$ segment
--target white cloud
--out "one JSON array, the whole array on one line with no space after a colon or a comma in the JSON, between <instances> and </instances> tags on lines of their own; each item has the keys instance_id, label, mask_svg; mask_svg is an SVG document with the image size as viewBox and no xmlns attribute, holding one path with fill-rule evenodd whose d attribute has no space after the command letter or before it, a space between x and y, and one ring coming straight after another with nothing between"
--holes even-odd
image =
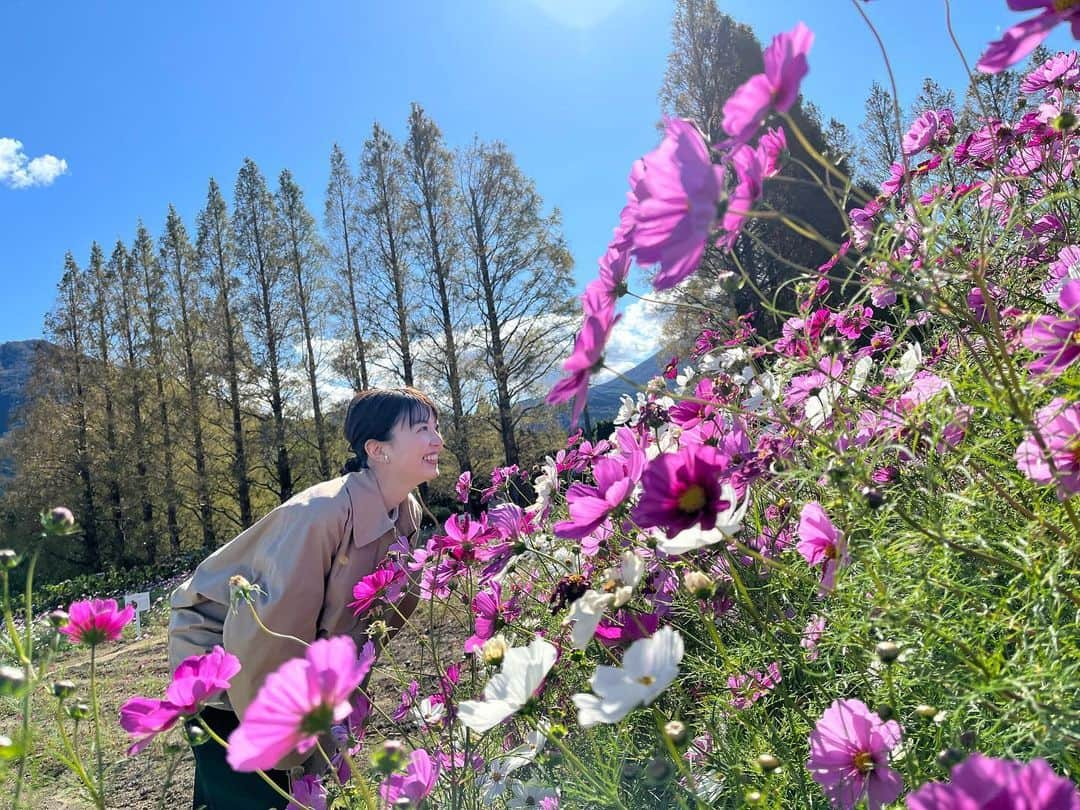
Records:
<instances>
[{"instance_id":1,"label":"white cloud","mask_svg":"<svg viewBox=\"0 0 1080 810\"><path fill-rule=\"evenodd\" d=\"M619 372L626 372L660 350L662 326L670 311L670 307L661 301L668 296L658 293L652 293L649 302L633 298L625 308L620 320L613 329L605 350L605 365ZM594 377L592 385L604 382L615 377L612 371L604 370Z\"/></svg>"},{"instance_id":2,"label":"white cloud","mask_svg":"<svg viewBox=\"0 0 1080 810\"><path fill-rule=\"evenodd\" d=\"M23 189L35 186L48 186L58 177L67 172L68 166L66 160L47 154L29 159L24 152L22 142L12 138L0 137L0 183L15 189Z\"/></svg>"}]
</instances>

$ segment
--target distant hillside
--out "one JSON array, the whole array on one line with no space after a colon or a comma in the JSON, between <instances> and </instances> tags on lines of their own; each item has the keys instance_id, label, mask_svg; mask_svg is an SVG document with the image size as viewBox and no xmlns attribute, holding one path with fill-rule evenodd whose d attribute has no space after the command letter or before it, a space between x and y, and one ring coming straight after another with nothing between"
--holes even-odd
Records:
<instances>
[{"instance_id":1,"label":"distant hillside","mask_svg":"<svg viewBox=\"0 0 1080 810\"><path fill-rule=\"evenodd\" d=\"M45 340L28 340L0 343L0 437L7 432L12 414L22 401L23 392L30 375L35 354L40 349L48 345Z\"/></svg>"},{"instance_id":2,"label":"distant hillside","mask_svg":"<svg viewBox=\"0 0 1080 810\"><path fill-rule=\"evenodd\" d=\"M661 374L666 364L657 353L618 377L590 387L588 399L588 415L592 423L612 420L617 415L620 405L620 399L623 394L635 397L637 389L635 385L643 387L648 381ZM559 412L559 422L569 430L570 416L570 408L564 405ZM522 403L526 408L537 404L538 400L533 399Z\"/></svg>"}]
</instances>

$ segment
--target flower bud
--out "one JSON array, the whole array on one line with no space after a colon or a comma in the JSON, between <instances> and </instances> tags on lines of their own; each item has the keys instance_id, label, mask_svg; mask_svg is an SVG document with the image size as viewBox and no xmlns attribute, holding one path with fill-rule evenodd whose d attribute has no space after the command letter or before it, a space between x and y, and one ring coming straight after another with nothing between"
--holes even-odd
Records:
<instances>
[{"instance_id":1,"label":"flower bud","mask_svg":"<svg viewBox=\"0 0 1080 810\"><path fill-rule=\"evenodd\" d=\"M69 623L69 616L67 612L61 609L57 609L47 613L47 619L50 625L55 629L59 629L65 626Z\"/></svg>"},{"instance_id":2,"label":"flower bud","mask_svg":"<svg viewBox=\"0 0 1080 810\"><path fill-rule=\"evenodd\" d=\"M937 714L937 710L934 706L926 704L920 704L915 707L915 712L920 718L931 719Z\"/></svg>"},{"instance_id":3,"label":"flower bud","mask_svg":"<svg viewBox=\"0 0 1080 810\"><path fill-rule=\"evenodd\" d=\"M744 796L744 800L747 805L759 805L762 799L762 794L756 790L750 790Z\"/></svg>"},{"instance_id":4,"label":"flower bud","mask_svg":"<svg viewBox=\"0 0 1080 810\"><path fill-rule=\"evenodd\" d=\"M667 783L673 774L673 770L670 762L665 756L654 756L645 767L644 772L644 776L647 783L655 786L659 786Z\"/></svg>"},{"instance_id":5,"label":"flower bud","mask_svg":"<svg viewBox=\"0 0 1080 810\"><path fill-rule=\"evenodd\" d=\"M891 705L883 703L875 707L875 712L883 722L887 722L895 717L895 711Z\"/></svg>"},{"instance_id":6,"label":"flower bud","mask_svg":"<svg viewBox=\"0 0 1080 810\"><path fill-rule=\"evenodd\" d=\"M877 656L881 662L888 665L894 663L897 659L900 653L898 645L891 641L882 641L876 645L875 650Z\"/></svg>"},{"instance_id":7,"label":"flower bud","mask_svg":"<svg viewBox=\"0 0 1080 810\"><path fill-rule=\"evenodd\" d=\"M86 703L81 700L76 702L67 704L66 711L69 717L77 721L86 720L91 716L91 707Z\"/></svg>"},{"instance_id":8,"label":"flower bud","mask_svg":"<svg viewBox=\"0 0 1080 810\"><path fill-rule=\"evenodd\" d=\"M715 590L715 583L708 575L703 572L694 570L684 574L683 583L687 591L697 599L705 600L711 597Z\"/></svg>"},{"instance_id":9,"label":"flower bud","mask_svg":"<svg viewBox=\"0 0 1080 810\"><path fill-rule=\"evenodd\" d=\"M67 680L61 680L54 683L51 688L53 695L62 701L74 695L76 688L74 682Z\"/></svg>"},{"instance_id":10,"label":"flower bud","mask_svg":"<svg viewBox=\"0 0 1080 810\"><path fill-rule=\"evenodd\" d=\"M680 747L684 745L687 741L688 736L685 724L677 720L673 720L666 723L664 727L664 734L675 746Z\"/></svg>"},{"instance_id":11,"label":"flower bud","mask_svg":"<svg viewBox=\"0 0 1080 810\"><path fill-rule=\"evenodd\" d=\"M193 720L183 725L183 732L185 739L190 746L195 747L204 743L211 739L206 730L197 722Z\"/></svg>"},{"instance_id":12,"label":"flower bud","mask_svg":"<svg viewBox=\"0 0 1080 810\"><path fill-rule=\"evenodd\" d=\"M961 732L959 739L960 744L966 749L971 750L976 746L977 738L977 733L973 730L968 729Z\"/></svg>"},{"instance_id":13,"label":"flower bud","mask_svg":"<svg viewBox=\"0 0 1080 810\"><path fill-rule=\"evenodd\" d=\"M1059 131L1070 131L1076 127L1078 122L1077 116L1072 111L1063 111L1061 114L1054 118L1051 124L1053 128Z\"/></svg>"},{"instance_id":14,"label":"flower bud","mask_svg":"<svg viewBox=\"0 0 1080 810\"><path fill-rule=\"evenodd\" d=\"M19 758L22 754L22 746L12 741L11 738L5 735L0 735L0 759L7 760L11 760Z\"/></svg>"},{"instance_id":15,"label":"flower bud","mask_svg":"<svg viewBox=\"0 0 1080 810\"><path fill-rule=\"evenodd\" d=\"M20 556L13 550L9 549L0 549L0 567L11 570L10 569L16 568L21 560Z\"/></svg>"},{"instance_id":16,"label":"flower bud","mask_svg":"<svg viewBox=\"0 0 1080 810\"><path fill-rule=\"evenodd\" d=\"M8 697L16 697L22 694L26 686L26 680L25 673L22 668L11 666L0 666L0 695Z\"/></svg>"},{"instance_id":17,"label":"flower bud","mask_svg":"<svg viewBox=\"0 0 1080 810\"><path fill-rule=\"evenodd\" d=\"M495 666L501 663L508 648L504 635L500 633L486 640L483 644L480 651L480 656L483 662L490 666Z\"/></svg>"},{"instance_id":18,"label":"flower bud","mask_svg":"<svg viewBox=\"0 0 1080 810\"><path fill-rule=\"evenodd\" d=\"M757 763L763 772L767 774L777 770L780 766L780 762L777 757L770 753L762 753L757 758Z\"/></svg>"},{"instance_id":19,"label":"flower bud","mask_svg":"<svg viewBox=\"0 0 1080 810\"><path fill-rule=\"evenodd\" d=\"M55 536L63 536L73 534L78 530L75 518L71 510L66 507L58 506L46 513L41 513L41 523L44 530L47 534Z\"/></svg>"},{"instance_id":20,"label":"flower bud","mask_svg":"<svg viewBox=\"0 0 1080 810\"><path fill-rule=\"evenodd\" d=\"M382 619L376 619L369 624L366 632L369 637L373 639L380 640L384 639L390 634L390 628L386 621Z\"/></svg>"},{"instance_id":21,"label":"flower bud","mask_svg":"<svg viewBox=\"0 0 1080 810\"><path fill-rule=\"evenodd\" d=\"M407 757L406 750L404 744L396 740L386 740L371 753L371 763L373 768L384 775L388 775L404 767Z\"/></svg>"}]
</instances>

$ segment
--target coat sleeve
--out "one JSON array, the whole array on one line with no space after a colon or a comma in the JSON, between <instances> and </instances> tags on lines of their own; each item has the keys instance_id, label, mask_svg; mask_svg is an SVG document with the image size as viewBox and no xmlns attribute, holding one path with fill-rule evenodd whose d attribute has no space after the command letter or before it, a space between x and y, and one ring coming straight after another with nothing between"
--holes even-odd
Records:
<instances>
[{"instance_id":1,"label":"coat sleeve","mask_svg":"<svg viewBox=\"0 0 1080 810\"><path fill-rule=\"evenodd\" d=\"M240 660L242 669L232 680L227 696L234 710L241 719L267 676L287 660L304 655L305 646L289 636L309 644L315 640L317 620L323 605L326 576L343 529L345 516L333 504L332 498L290 502L279 507L258 524L261 528L249 545L250 572L241 571L258 589L253 595L253 605L241 601L228 611L223 628L223 646Z\"/></svg>"}]
</instances>

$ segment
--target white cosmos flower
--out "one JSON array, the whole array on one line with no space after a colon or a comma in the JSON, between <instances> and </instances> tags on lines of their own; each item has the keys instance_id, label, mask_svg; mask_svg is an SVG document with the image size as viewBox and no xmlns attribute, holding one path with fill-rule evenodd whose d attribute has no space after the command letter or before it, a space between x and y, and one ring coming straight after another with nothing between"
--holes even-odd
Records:
<instances>
[{"instance_id":1,"label":"white cosmos flower","mask_svg":"<svg viewBox=\"0 0 1080 810\"><path fill-rule=\"evenodd\" d=\"M411 710L411 714L412 718L421 729L433 727L441 723L445 715L445 704L441 701L433 701L431 697L426 697L419 704L414 706Z\"/></svg>"},{"instance_id":2,"label":"white cosmos flower","mask_svg":"<svg viewBox=\"0 0 1080 810\"><path fill-rule=\"evenodd\" d=\"M638 423L640 417L639 408L644 399L642 395L638 395L641 402L637 402L627 394L622 394L620 398L620 406L618 412L613 421L614 425L618 426L626 424L632 427Z\"/></svg>"},{"instance_id":3,"label":"white cosmos flower","mask_svg":"<svg viewBox=\"0 0 1080 810\"><path fill-rule=\"evenodd\" d=\"M550 798L559 798L556 790L548 786L515 782L511 787L511 795L507 804L507 808L529 808L538 807L543 799Z\"/></svg>"},{"instance_id":4,"label":"white cosmos flower","mask_svg":"<svg viewBox=\"0 0 1080 810\"><path fill-rule=\"evenodd\" d=\"M611 607L620 608L630 600L634 589L640 581L645 569L645 562L630 549L622 552L620 565L606 569L604 591L589 589L572 604L563 624L572 623L571 638L572 646L576 649L585 649L595 633L598 624L606 610Z\"/></svg>"},{"instance_id":5,"label":"white cosmos flower","mask_svg":"<svg viewBox=\"0 0 1080 810\"><path fill-rule=\"evenodd\" d=\"M902 356L896 374L896 378L902 382L910 382L922 364L923 357L921 347L919 343L913 342Z\"/></svg>"},{"instance_id":6,"label":"white cosmos flower","mask_svg":"<svg viewBox=\"0 0 1080 810\"><path fill-rule=\"evenodd\" d=\"M557 493L559 480L557 462L550 456L546 456L540 472L533 482L534 488L537 494L537 499L535 503L527 507L526 511L533 512L542 512L550 505L553 495Z\"/></svg>"},{"instance_id":7,"label":"white cosmos flower","mask_svg":"<svg viewBox=\"0 0 1080 810\"><path fill-rule=\"evenodd\" d=\"M749 491L740 505L734 487L727 483L722 486L721 493L723 499L730 504L724 512L717 515L715 527L709 530L703 530L698 525L684 530L672 537L668 537L658 530L655 535L657 548L666 554L674 556L715 544L732 537L740 531L750 500Z\"/></svg>"},{"instance_id":8,"label":"white cosmos flower","mask_svg":"<svg viewBox=\"0 0 1080 810\"><path fill-rule=\"evenodd\" d=\"M683 640L678 632L667 625L651 637L635 641L626 652L622 667L599 666L590 682L592 694L578 693L571 698L579 711L578 721L582 727L588 728L601 723L608 724L617 723L633 709L653 702L677 677L684 650Z\"/></svg>"},{"instance_id":9,"label":"white cosmos flower","mask_svg":"<svg viewBox=\"0 0 1080 810\"><path fill-rule=\"evenodd\" d=\"M470 700L461 702L458 707L458 715L464 725L474 731L482 733L492 728L517 712L525 705L542 682L556 660L556 648L549 642L538 636L526 647L509 648L504 655L501 671L490 679L483 691L484 700Z\"/></svg>"}]
</instances>

